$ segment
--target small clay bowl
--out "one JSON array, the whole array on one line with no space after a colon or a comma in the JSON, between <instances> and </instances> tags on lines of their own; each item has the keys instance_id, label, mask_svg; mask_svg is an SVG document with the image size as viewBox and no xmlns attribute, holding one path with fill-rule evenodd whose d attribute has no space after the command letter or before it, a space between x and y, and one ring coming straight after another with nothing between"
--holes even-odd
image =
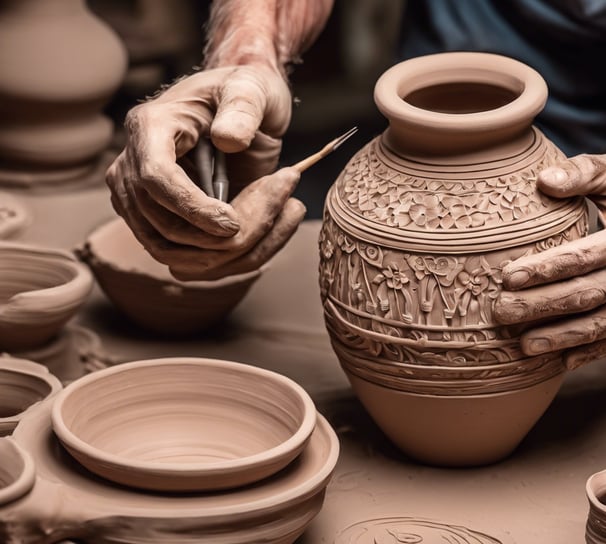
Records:
<instances>
[{"instance_id":1,"label":"small clay bowl","mask_svg":"<svg viewBox=\"0 0 606 544\"><path fill-rule=\"evenodd\" d=\"M51 339L76 312L91 291L93 280L88 269L67 252L16 243L0 242L0 351L22 351L41 346Z\"/></svg>"},{"instance_id":2,"label":"small clay bowl","mask_svg":"<svg viewBox=\"0 0 606 544\"><path fill-rule=\"evenodd\" d=\"M0 438L0 507L20 498L31 490L35 482L35 470L34 463L30 456L10 438Z\"/></svg>"},{"instance_id":3,"label":"small clay bowl","mask_svg":"<svg viewBox=\"0 0 606 544\"><path fill-rule=\"evenodd\" d=\"M266 478L288 465L303 450L316 424L316 412L313 402L304 390L290 379L270 371L234 362L194 358L167 358L126 363L96 372L75 381L58 395L52 410L53 429L70 454L92 472L115 482L139 488L164 491L204 491L238 487Z\"/></svg>"},{"instance_id":4,"label":"small clay bowl","mask_svg":"<svg viewBox=\"0 0 606 544\"><path fill-rule=\"evenodd\" d=\"M168 336L187 336L203 331L226 316L244 297L252 285L261 275L262 269L225 277L218 280L183 282L176 279L171 275L168 267L152 258L135 237L120 217L101 226L90 234L79 255L90 267L101 288L112 303L137 324L149 330Z\"/></svg>"},{"instance_id":5,"label":"small clay bowl","mask_svg":"<svg viewBox=\"0 0 606 544\"><path fill-rule=\"evenodd\" d=\"M52 396L61 390L62 386L58 379L48 371L46 367L28 360L14 358L6 355L0 357L0 436L8 435L13 431L19 422L30 410L37 403Z\"/></svg>"}]
</instances>

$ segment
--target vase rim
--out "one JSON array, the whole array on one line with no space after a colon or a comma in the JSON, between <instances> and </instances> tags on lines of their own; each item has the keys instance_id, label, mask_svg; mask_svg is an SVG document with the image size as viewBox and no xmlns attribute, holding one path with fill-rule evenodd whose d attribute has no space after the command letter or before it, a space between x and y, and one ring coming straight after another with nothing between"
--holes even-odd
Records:
<instances>
[{"instance_id":1,"label":"vase rim","mask_svg":"<svg viewBox=\"0 0 606 544\"><path fill-rule=\"evenodd\" d=\"M463 52L448 52L413 58L400 63L387 70L378 80L375 86L374 98L378 108L390 120L390 130L404 147L419 145L415 137L416 131L422 131L431 146L431 140L458 137L473 138L476 134L485 145L504 138L511 138L511 134L519 134L530 127L534 118L543 108L547 99L547 86L543 78L536 70L512 58L489 53ZM414 105L405 99L415 92L448 84L481 85L498 89L511 94L512 99L496 106L469 112L459 112L437 111Z\"/></svg>"}]
</instances>

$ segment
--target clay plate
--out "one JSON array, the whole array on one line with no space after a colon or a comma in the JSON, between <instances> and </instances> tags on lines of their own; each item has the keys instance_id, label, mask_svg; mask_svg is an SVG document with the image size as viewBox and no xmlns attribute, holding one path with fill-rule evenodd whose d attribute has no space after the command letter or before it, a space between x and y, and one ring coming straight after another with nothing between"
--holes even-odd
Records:
<instances>
[{"instance_id":1,"label":"clay plate","mask_svg":"<svg viewBox=\"0 0 606 544\"><path fill-rule=\"evenodd\" d=\"M223 318L242 300L252 285L260 276L263 269L210 281L181 282L171 275L168 267L154 260L137 240L121 218L117 218L98 228L89 236L80 256L91 268L99 284L109 299L132 320L143 327L165 335L188 335L202 331Z\"/></svg>"},{"instance_id":2,"label":"clay plate","mask_svg":"<svg viewBox=\"0 0 606 544\"><path fill-rule=\"evenodd\" d=\"M92 374L73 382L56 398L52 413L53 427L61 442L80 463L93 472L112 481L140 488L167 491L195 491L233 488L263 479L288 465L304 448L315 426L316 413L313 401L302 388L291 380L273 372L238 363L210 359L173 358L141 361L118 365Z\"/></svg>"}]
</instances>

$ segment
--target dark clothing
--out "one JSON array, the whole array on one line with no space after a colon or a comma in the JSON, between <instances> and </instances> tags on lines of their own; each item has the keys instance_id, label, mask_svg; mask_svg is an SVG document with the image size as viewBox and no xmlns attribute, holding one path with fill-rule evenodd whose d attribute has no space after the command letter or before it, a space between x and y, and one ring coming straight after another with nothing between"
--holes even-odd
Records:
<instances>
[{"instance_id":1,"label":"dark clothing","mask_svg":"<svg viewBox=\"0 0 606 544\"><path fill-rule=\"evenodd\" d=\"M606 0L408 0L404 20L400 54L402 59L444 51L480 51L496 53L518 59L537 70L547 82L550 95L545 109L535 123L569 156L581 153L606 153Z\"/></svg>"}]
</instances>

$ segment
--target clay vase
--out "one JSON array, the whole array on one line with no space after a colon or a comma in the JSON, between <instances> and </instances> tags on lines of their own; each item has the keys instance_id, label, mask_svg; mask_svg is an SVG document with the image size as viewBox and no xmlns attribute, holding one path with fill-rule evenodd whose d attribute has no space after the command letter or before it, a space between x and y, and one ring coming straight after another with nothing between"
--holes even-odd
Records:
<instances>
[{"instance_id":1,"label":"clay vase","mask_svg":"<svg viewBox=\"0 0 606 544\"><path fill-rule=\"evenodd\" d=\"M520 326L500 327L493 314L494 301L502 289L501 274L505 263L585 235L588 229L585 199L555 200L537 191L534 180L540 170L561 160L564 155L531 123L546 101L547 88L539 73L516 61L498 55L471 53L447 53L413 59L392 67L376 82L375 103L389 121L389 128L354 155L328 193L320 239L320 284L326 323L335 351L359 399L386 434L407 454L425 462L442 465L478 465L496 461L510 454L550 404L562 381L564 369L559 353L525 358L519 344Z\"/></svg>"},{"instance_id":2,"label":"clay vase","mask_svg":"<svg viewBox=\"0 0 606 544\"><path fill-rule=\"evenodd\" d=\"M88 10L84 0L1 0L0 5L0 64L2 71L0 88L0 183L21 185L44 184L85 176L98 166L100 154L107 148L113 133L113 123L100 111L124 78L127 65L126 50L115 33Z\"/></svg>"},{"instance_id":3,"label":"clay vase","mask_svg":"<svg viewBox=\"0 0 606 544\"><path fill-rule=\"evenodd\" d=\"M589 510L586 527L586 544L606 544L606 471L602 471L592 475L587 481L586 486L586 493L589 503Z\"/></svg>"}]
</instances>

